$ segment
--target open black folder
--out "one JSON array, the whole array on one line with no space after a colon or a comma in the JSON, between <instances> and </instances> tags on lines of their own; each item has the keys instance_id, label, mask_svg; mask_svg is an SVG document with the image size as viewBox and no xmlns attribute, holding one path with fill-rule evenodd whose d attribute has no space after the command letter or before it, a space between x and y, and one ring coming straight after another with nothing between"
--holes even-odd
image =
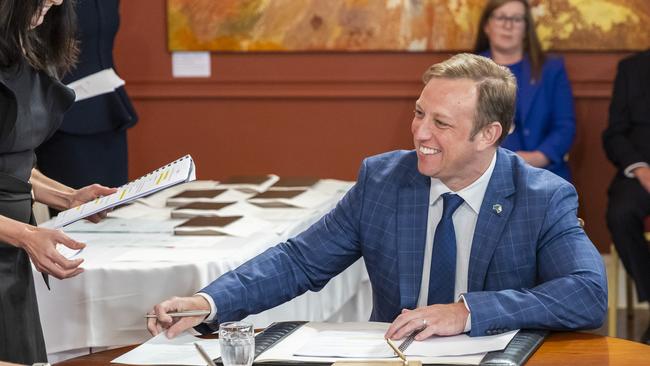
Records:
<instances>
[{"instance_id":1,"label":"open black folder","mask_svg":"<svg viewBox=\"0 0 650 366\"><path fill-rule=\"evenodd\" d=\"M499 365L510 366L508 365L516 366L524 364L543 342L548 333L547 331L533 330L525 330L521 329L514 337L505 349L501 351L491 352L486 355L480 363L480 365L493 366ZM278 343L302 326L309 322L303 321L287 321L274 323L255 336L255 359L265 351ZM282 361L278 361L258 363L254 361L254 364L279 366L283 365L294 366L298 364L304 364L304 362ZM309 365L331 365L331 362L315 363L310 362ZM222 365L220 358L215 360L215 363Z\"/></svg>"}]
</instances>

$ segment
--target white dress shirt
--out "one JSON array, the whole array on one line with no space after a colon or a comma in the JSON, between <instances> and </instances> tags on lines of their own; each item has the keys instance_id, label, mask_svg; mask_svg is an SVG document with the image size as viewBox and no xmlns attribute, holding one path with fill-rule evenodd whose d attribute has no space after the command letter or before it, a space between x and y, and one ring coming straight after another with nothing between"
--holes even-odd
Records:
<instances>
[{"instance_id":1,"label":"white dress shirt","mask_svg":"<svg viewBox=\"0 0 650 366\"><path fill-rule=\"evenodd\" d=\"M630 165L624 169L624 175L629 178L636 178L635 174L633 172L634 169L641 167L649 167L649 164L645 162L638 162Z\"/></svg>"},{"instance_id":2,"label":"white dress shirt","mask_svg":"<svg viewBox=\"0 0 650 366\"><path fill-rule=\"evenodd\" d=\"M423 307L427 306L432 250L435 230L442 216L443 208L442 194L449 192L459 195L464 201L454 213L452 217L456 239L456 269L454 298L458 299L468 290L468 271L473 237L481 205L496 163L496 152L487 170L473 183L457 192L452 192L446 185L436 178L431 178L430 194L427 226L426 243L422 273L422 278L417 307ZM471 313L466 322L465 332L471 330Z\"/></svg>"}]
</instances>

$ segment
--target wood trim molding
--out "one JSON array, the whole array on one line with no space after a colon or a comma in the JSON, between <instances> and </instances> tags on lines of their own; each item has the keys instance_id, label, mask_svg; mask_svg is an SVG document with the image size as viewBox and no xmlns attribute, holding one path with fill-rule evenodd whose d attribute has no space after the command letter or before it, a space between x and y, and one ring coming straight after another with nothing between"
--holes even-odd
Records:
<instances>
[{"instance_id":1,"label":"wood trim molding","mask_svg":"<svg viewBox=\"0 0 650 366\"><path fill-rule=\"evenodd\" d=\"M127 82L127 89L132 99L141 100L170 99L251 99L255 98L282 99L344 99L348 98L371 99L415 99L421 90L422 84L418 82L394 81L302 81L280 82L237 82L207 81L175 81L135 82ZM612 83L605 81L573 81L574 98L607 99L611 97Z\"/></svg>"}]
</instances>

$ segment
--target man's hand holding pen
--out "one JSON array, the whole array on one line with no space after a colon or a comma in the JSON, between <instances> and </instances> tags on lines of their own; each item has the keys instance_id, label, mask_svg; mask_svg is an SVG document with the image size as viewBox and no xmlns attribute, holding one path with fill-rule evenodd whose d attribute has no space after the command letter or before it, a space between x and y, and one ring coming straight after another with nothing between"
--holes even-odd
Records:
<instances>
[{"instance_id":1,"label":"man's hand holding pen","mask_svg":"<svg viewBox=\"0 0 650 366\"><path fill-rule=\"evenodd\" d=\"M150 333L155 336L166 330L166 334L169 339L173 338L184 331L193 327L199 324L204 320L210 312L210 305L206 299L198 295L190 297L173 297L154 306L153 312L148 313L147 320L147 327ZM200 314L193 317L192 314ZM188 313L196 311L196 313ZM148 316L152 315L155 317Z\"/></svg>"}]
</instances>

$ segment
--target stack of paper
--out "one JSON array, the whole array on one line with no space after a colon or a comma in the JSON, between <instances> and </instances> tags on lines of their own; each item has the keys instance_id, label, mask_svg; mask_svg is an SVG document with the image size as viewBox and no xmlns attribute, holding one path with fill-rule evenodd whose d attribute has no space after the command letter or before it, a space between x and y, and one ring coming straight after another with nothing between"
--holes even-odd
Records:
<instances>
[{"instance_id":1,"label":"stack of paper","mask_svg":"<svg viewBox=\"0 0 650 366\"><path fill-rule=\"evenodd\" d=\"M220 357L220 351L217 339L203 339L184 333L172 339L168 339L164 332L110 362L112 363L126 364L133 365L189 365L204 366L206 363L195 348L194 343L199 343L207 353L212 360Z\"/></svg>"},{"instance_id":2,"label":"stack of paper","mask_svg":"<svg viewBox=\"0 0 650 366\"><path fill-rule=\"evenodd\" d=\"M390 324L369 322L363 323L325 323L311 322L296 330L280 342L261 354L255 362L288 361L307 363L312 362L326 362L331 363L344 358L352 358L358 360L395 359L395 355L383 337ZM515 335L517 331L492 336L480 337L470 337L464 334L450 337L433 337L420 342L415 341L406 349L405 353L409 359L422 361L424 363L465 364L478 364L488 352L504 349ZM397 345L402 343L398 340Z\"/></svg>"},{"instance_id":3,"label":"stack of paper","mask_svg":"<svg viewBox=\"0 0 650 366\"><path fill-rule=\"evenodd\" d=\"M255 363L269 363L276 362L285 364L331 363L345 359L353 359L357 361L370 361L395 360L396 356L383 337L390 324L386 323L361 322L355 323L324 323L310 322L297 329L263 352L255 359ZM424 341L412 343L405 352L407 359L420 361L425 364L463 364L478 365L486 354L491 351L503 350L514 337L517 330L503 334L483 337L471 337L464 335L445 337L433 337ZM195 365L189 361L181 362L196 355L196 351L183 345L191 344L192 340L189 335L182 335L178 341L169 341L159 335L141 346L112 361L116 363L143 364L162 364ZM161 355L168 355L169 359L165 363L161 363Z\"/></svg>"}]
</instances>

